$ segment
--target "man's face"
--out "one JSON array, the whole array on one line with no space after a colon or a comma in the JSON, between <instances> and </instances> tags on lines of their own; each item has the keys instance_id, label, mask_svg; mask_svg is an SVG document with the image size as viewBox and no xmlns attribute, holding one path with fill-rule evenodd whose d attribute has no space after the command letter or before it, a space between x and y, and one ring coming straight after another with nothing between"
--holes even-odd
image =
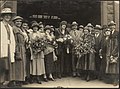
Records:
<instances>
[{"instance_id":1,"label":"man's face","mask_svg":"<svg viewBox=\"0 0 120 89\"><path fill-rule=\"evenodd\" d=\"M3 20L6 20L4 21L9 22L10 21L12 17L11 14L6 14L3 16Z\"/></svg>"},{"instance_id":2,"label":"man's face","mask_svg":"<svg viewBox=\"0 0 120 89\"><path fill-rule=\"evenodd\" d=\"M95 34L99 34L100 32L100 30L98 29L93 29L95 30Z\"/></svg>"},{"instance_id":3,"label":"man's face","mask_svg":"<svg viewBox=\"0 0 120 89\"><path fill-rule=\"evenodd\" d=\"M90 31L94 29L92 27L88 27L88 28Z\"/></svg>"},{"instance_id":4,"label":"man's face","mask_svg":"<svg viewBox=\"0 0 120 89\"><path fill-rule=\"evenodd\" d=\"M77 25L75 25L71 27L73 28L71 29L77 29L78 28Z\"/></svg>"},{"instance_id":5,"label":"man's face","mask_svg":"<svg viewBox=\"0 0 120 89\"><path fill-rule=\"evenodd\" d=\"M112 31L116 29L116 26L114 25L109 27Z\"/></svg>"},{"instance_id":6,"label":"man's face","mask_svg":"<svg viewBox=\"0 0 120 89\"><path fill-rule=\"evenodd\" d=\"M83 30L82 27L81 29L80 27L79 30L82 34Z\"/></svg>"},{"instance_id":7,"label":"man's face","mask_svg":"<svg viewBox=\"0 0 120 89\"><path fill-rule=\"evenodd\" d=\"M111 31L109 30L108 29L105 33L106 36L110 36Z\"/></svg>"},{"instance_id":8,"label":"man's face","mask_svg":"<svg viewBox=\"0 0 120 89\"><path fill-rule=\"evenodd\" d=\"M84 34L88 34L89 32L86 28L84 31Z\"/></svg>"},{"instance_id":9,"label":"man's face","mask_svg":"<svg viewBox=\"0 0 120 89\"><path fill-rule=\"evenodd\" d=\"M17 27L21 27L22 23L22 20L21 19L17 19L16 21L15 19L15 24Z\"/></svg>"}]
</instances>

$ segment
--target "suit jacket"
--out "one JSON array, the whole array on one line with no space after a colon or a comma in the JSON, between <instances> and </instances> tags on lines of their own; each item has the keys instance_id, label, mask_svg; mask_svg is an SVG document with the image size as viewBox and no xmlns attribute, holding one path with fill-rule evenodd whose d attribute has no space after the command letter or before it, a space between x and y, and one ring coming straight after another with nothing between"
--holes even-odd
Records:
<instances>
[{"instance_id":1,"label":"suit jacket","mask_svg":"<svg viewBox=\"0 0 120 89\"><path fill-rule=\"evenodd\" d=\"M102 34L100 32L98 37L95 36L95 48L96 52L100 52L99 51L101 47Z\"/></svg>"},{"instance_id":2,"label":"suit jacket","mask_svg":"<svg viewBox=\"0 0 120 89\"><path fill-rule=\"evenodd\" d=\"M72 30L70 31L70 35L71 35L74 42L73 41L73 45L76 45L80 43L82 39L81 37L81 33L77 30Z\"/></svg>"}]
</instances>

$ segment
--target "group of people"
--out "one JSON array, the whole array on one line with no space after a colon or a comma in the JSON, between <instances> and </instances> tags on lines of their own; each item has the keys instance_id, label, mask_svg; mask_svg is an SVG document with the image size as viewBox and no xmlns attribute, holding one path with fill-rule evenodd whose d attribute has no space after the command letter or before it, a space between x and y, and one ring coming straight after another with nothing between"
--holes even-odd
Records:
<instances>
[{"instance_id":1,"label":"group of people","mask_svg":"<svg viewBox=\"0 0 120 89\"><path fill-rule=\"evenodd\" d=\"M87 82L91 80L98 79L107 83L110 83L114 85L117 85L119 81L119 51L118 36L118 32L116 29L116 22L112 21L106 25L101 26L96 24L95 28L91 23L88 23L85 27L82 25L78 26L78 23L74 21L70 24L67 23L67 21L61 21L59 26L60 27L56 28L55 27L50 25L46 25L41 22L33 21L32 21L30 25L29 22L20 16L15 16L12 18L13 13L10 8L4 8L1 12L2 21L0 23L0 79L0 86L4 85L5 81L9 81L10 82L6 85L9 87L22 86L20 85L31 83L36 83L41 84L43 80L44 81L46 82L53 81L58 78L60 79L68 76L79 77L82 79L87 81Z\"/></svg>"}]
</instances>

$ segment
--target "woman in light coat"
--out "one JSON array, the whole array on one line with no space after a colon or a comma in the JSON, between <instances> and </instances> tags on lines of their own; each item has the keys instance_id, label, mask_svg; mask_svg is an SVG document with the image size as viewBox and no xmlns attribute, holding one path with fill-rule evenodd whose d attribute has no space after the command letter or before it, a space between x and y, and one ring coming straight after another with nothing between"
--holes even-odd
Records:
<instances>
[{"instance_id":1,"label":"woman in light coat","mask_svg":"<svg viewBox=\"0 0 120 89\"><path fill-rule=\"evenodd\" d=\"M34 51L33 44L35 41L43 37L39 35L41 34L38 32L39 28L39 24L36 22L32 24L32 28L33 32L30 34L31 48L31 60L30 73L32 76L33 82L38 82L36 83L41 84L40 76L45 74L45 70L44 59L44 55L43 51L37 52L37 50Z\"/></svg>"},{"instance_id":2,"label":"woman in light coat","mask_svg":"<svg viewBox=\"0 0 120 89\"><path fill-rule=\"evenodd\" d=\"M15 81L15 70L14 72L15 65L15 61L14 57L15 51L15 40L12 27L9 25L9 23L11 19L13 14L14 14L11 10L10 8L4 8L1 13L1 17L4 19L0 22L0 87L4 85L2 84L6 81L12 81L8 83L11 83L14 79Z\"/></svg>"}]
</instances>

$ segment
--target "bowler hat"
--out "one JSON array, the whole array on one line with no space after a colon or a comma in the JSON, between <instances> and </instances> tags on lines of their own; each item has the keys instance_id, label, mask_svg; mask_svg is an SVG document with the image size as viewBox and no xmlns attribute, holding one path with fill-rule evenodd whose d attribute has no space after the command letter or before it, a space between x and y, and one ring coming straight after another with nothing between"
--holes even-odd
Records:
<instances>
[{"instance_id":1,"label":"bowler hat","mask_svg":"<svg viewBox=\"0 0 120 89\"><path fill-rule=\"evenodd\" d=\"M102 30L102 27L99 25L97 25L93 28L95 29Z\"/></svg>"},{"instance_id":2,"label":"bowler hat","mask_svg":"<svg viewBox=\"0 0 120 89\"><path fill-rule=\"evenodd\" d=\"M108 26L112 26L117 24L113 21L110 21L108 24Z\"/></svg>"},{"instance_id":3,"label":"bowler hat","mask_svg":"<svg viewBox=\"0 0 120 89\"><path fill-rule=\"evenodd\" d=\"M111 31L111 29L107 28L106 27L105 31Z\"/></svg>"},{"instance_id":4,"label":"bowler hat","mask_svg":"<svg viewBox=\"0 0 120 89\"><path fill-rule=\"evenodd\" d=\"M5 8L1 10L1 14L14 14L16 13L12 12L11 8Z\"/></svg>"},{"instance_id":5,"label":"bowler hat","mask_svg":"<svg viewBox=\"0 0 120 89\"><path fill-rule=\"evenodd\" d=\"M92 27L93 29L93 26L90 22L89 24L88 22L87 27Z\"/></svg>"},{"instance_id":6,"label":"bowler hat","mask_svg":"<svg viewBox=\"0 0 120 89\"><path fill-rule=\"evenodd\" d=\"M73 26L77 25L76 26L79 24L75 21L73 21L71 25Z\"/></svg>"},{"instance_id":7,"label":"bowler hat","mask_svg":"<svg viewBox=\"0 0 120 89\"><path fill-rule=\"evenodd\" d=\"M24 20L23 19L21 16L16 16L11 20L14 21L18 19Z\"/></svg>"},{"instance_id":8,"label":"bowler hat","mask_svg":"<svg viewBox=\"0 0 120 89\"><path fill-rule=\"evenodd\" d=\"M84 29L84 27L85 26L81 25L78 27Z\"/></svg>"}]
</instances>

